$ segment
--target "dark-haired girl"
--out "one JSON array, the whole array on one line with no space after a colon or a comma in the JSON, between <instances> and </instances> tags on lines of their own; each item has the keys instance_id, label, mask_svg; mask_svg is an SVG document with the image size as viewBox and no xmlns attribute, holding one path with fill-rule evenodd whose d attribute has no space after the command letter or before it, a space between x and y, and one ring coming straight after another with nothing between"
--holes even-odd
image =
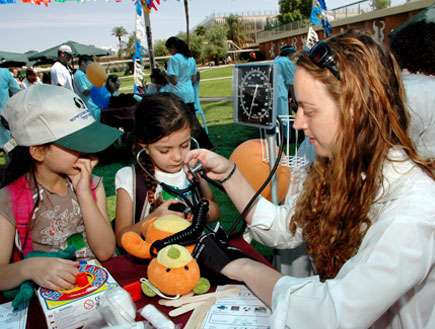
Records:
<instances>
[{"instance_id":1,"label":"dark-haired girl","mask_svg":"<svg viewBox=\"0 0 435 329\"><path fill-rule=\"evenodd\" d=\"M173 93L180 97L186 104L194 103L194 93L191 79L194 73L189 60L192 56L192 55L186 43L182 40L176 37L170 37L166 42L166 47L172 57L169 60L166 72L166 77L169 83L168 91Z\"/></svg>"},{"instance_id":2,"label":"dark-haired girl","mask_svg":"<svg viewBox=\"0 0 435 329\"><path fill-rule=\"evenodd\" d=\"M136 156L142 150L139 159L143 167L158 180L178 189L186 189L190 184L182 168L185 156L191 147L191 135L196 126L195 117L186 104L178 97L171 93L158 93L144 96L135 113L135 126L132 132L133 145L133 151ZM136 169L132 165L121 169L116 174L115 181L117 200L115 230L119 246L123 234L128 231L133 231L139 234L142 224L149 219L171 213L183 216L185 214L167 209L170 205L181 201L176 196L165 190L149 175L142 170ZM201 196L210 202L207 221L215 221L219 216L219 211L210 189L206 181L200 180ZM138 174L145 182L146 195L144 200L138 200L136 193L137 177ZM138 202L143 203L141 209L136 212L136 206Z\"/></svg>"},{"instance_id":3,"label":"dark-haired girl","mask_svg":"<svg viewBox=\"0 0 435 329\"><path fill-rule=\"evenodd\" d=\"M21 91L9 99L2 110L2 123L10 130L11 138L3 147L9 152L10 158L3 177L3 186L0 190L0 291L16 288L29 279L45 289L56 290L74 289L80 260L96 260L104 261L113 256L115 249L115 237L107 213L106 197L102 178L91 174L99 160L92 154L102 152L123 134L119 130L100 123L95 120L83 101L69 89L47 84L39 84ZM52 257L26 257L31 251L46 252L63 252L67 247L75 248L75 261Z\"/></svg>"},{"instance_id":4,"label":"dark-haired girl","mask_svg":"<svg viewBox=\"0 0 435 329\"><path fill-rule=\"evenodd\" d=\"M164 74L168 82L168 92L171 92L180 97L189 107L192 112L195 113L195 109L194 105L195 99L193 83L196 83L197 72L198 72L195 61L186 43L180 38L172 36L173 37L168 38L165 45L169 52L172 56L169 60L167 69ZM195 134L195 137L202 148L213 149L214 147L207 134L203 128L198 124L198 128Z\"/></svg>"}]
</instances>

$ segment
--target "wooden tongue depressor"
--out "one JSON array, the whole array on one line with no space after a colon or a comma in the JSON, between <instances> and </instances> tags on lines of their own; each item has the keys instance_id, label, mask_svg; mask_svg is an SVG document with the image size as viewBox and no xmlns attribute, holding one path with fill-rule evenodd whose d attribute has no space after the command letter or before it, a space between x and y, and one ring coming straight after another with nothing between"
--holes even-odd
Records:
<instances>
[{"instance_id":1,"label":"wooden tongue depressor","mask_svg":"<svg viewBox=\"0 0 435 329\"><path fill-rule=\"evenodd\" d=\"M189 319L184 328L185 329L200 329L203 323L207 313L210 309L215 303L217 299L216 297L209 297L204 303L193 311L192 314Z\"/></svg>"},{"instance_id":2,"label":"wooden tongue depressor","mask_svg":"<svg viewBox=\"0 0 435 329\"><path fill-rule=\"evenodd\" d=\"M178 300L180 300L190 297L194 296L194 292L193 291L189 293L181 296ZM161 299L158 302L160 305L169 306L171 305L166 305L166 303L170 300L166 299Z\"/></svg>"},{"instance_id":3,"label":"wooden tongue depressor","mask_svg":"<svg viewBox=\"0 0 435 329\"><path fill-rule=\"evenodd\" d=\"M183 305L170 311L169 314L170 317L174 317L185 313L190 311L204 304L204 301L198 301L200 302L195 302Z\"/></svg>"},{"instance_id":4,"label":"wooden tongue depressor","mask_svg":"<svg viewBox=\"0 0 435 329\"><path fill-rule=\"evenodd\" d=\"M199 295L194 295L196 296L186 298L182 298L175 300L167 300L164 305L167 306L179 307L180 306L189 303L197 302L206 300L211 297L221 298L222 297L226 297L238 294L240 293L240 289L235 286L231 286L217 292Z\"/></svg>"}]
</instances>

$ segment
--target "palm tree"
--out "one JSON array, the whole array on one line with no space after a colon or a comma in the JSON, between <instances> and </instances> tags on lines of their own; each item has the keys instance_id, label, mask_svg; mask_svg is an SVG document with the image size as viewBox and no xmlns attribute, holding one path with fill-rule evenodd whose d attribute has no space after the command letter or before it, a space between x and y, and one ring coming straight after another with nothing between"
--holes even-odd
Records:
<instances>
[{"instance_id":1,"label":"palm tree","mask_svg":"<svg viewBox=\"0 0 435 329\"><path fill-rule=\"evenodd\" d=\"M112 34L110 35L117 37L119 42L119 47L118 54L121 59L122 55L121 57L122 52L122 37L128 35L128 34L127 30L123 27L121 26L117 26L112 29Z\"/></svg>"},{"instance_id":2,"label":"palm tree","mask_svg":"<svg viewBox=\"0 0 435 329\"><path fill-rule=\"evenodd\" d=\"M249 37L247 31L247 25L240 16L236 16L236 15L231 14L226 18L227 32L227 38L228 40L232 40L237 46L241 47L245 46L246 42Z\"/></svg>"},{"instance_id":3,"label":"palm tree","mask_svg":"<svg viewBox=\"0 0 435 329\"><path fill-rule=\"evenodd\" d=\"M133 32L128 36L128 39L125 45L125 47L124 52L127 58L131 58L135 54L136 48L136 34L137 33Z\"/></svg>"},{"instance_id":4,"label":"palm tree","mask_svg":"<svg viewBox=\"0 0 435 329\"><path fill-rule=\"evenodd\" d=\"M197 26L194 32L197 35L201 36L205 36L206 34L206 28L202 25L198 25L200 26Z\"/></svg>"},{"instance_id":5,"label":"palm tree","mask_svg":"<svg viewBox=\"0 0 435 329\"><path fill-rule=\"evenodd\" d=\"M188 4L188 0L184 0L185 15L186 19L186 42L189 48L190 48L190 40L189 23L189 13Z\"/></svg>"}]
</instances>

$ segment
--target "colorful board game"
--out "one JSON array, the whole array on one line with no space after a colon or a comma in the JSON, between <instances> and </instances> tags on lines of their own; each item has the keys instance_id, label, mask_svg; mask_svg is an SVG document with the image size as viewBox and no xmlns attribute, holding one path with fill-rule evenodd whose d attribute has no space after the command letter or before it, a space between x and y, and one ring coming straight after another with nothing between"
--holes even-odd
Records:
<instances>
[{"instance_id":1,"label":"colorful board game","mask_svg":"<svg viewBox=\"0 0 435 329\"><path fill-rule=\"evenodd\" d=\"M107 270L100 266L88 263L79 265L80 274L77 277L77 285L72 290L55 291L43 288L38 289L37 295L44 313L47 323L49 329L74 329L83 326L92 315L96 308L97 302L103 293L108 289L119 286Z\"/></svg>"}]
</instances>

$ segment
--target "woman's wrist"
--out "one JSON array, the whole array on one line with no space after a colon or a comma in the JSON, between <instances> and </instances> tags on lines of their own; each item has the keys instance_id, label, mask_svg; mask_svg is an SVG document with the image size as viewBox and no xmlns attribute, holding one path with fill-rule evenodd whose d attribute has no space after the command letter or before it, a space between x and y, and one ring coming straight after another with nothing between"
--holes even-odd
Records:
<instances>
[{"instance_id":1,"label":"woman's wrist","mask_svg":"<svg viewBox=\"0 0 435 329\"><path fill-rule=\"evenodd\" d=\"M231 170L228 172L227 170L227 175L221 180L220 181L222 184L226 182L231 179L237 169L237 166L235 162L232 162Z\"/></svg>"},{"instance_id":2,"label":"woman's wrist","mask_svg":"<svg viewBox=\"0 0 435 329\"><path fill-rule=\"evenodd\" d=\"M243 278L247 275L243 273L249 273L249 267L252 261L251 259L247 258L241 258L234 260L227 264L221 271L221 273L231 279L242 282L244 281Z\"/></svg>"}]
</instances>

